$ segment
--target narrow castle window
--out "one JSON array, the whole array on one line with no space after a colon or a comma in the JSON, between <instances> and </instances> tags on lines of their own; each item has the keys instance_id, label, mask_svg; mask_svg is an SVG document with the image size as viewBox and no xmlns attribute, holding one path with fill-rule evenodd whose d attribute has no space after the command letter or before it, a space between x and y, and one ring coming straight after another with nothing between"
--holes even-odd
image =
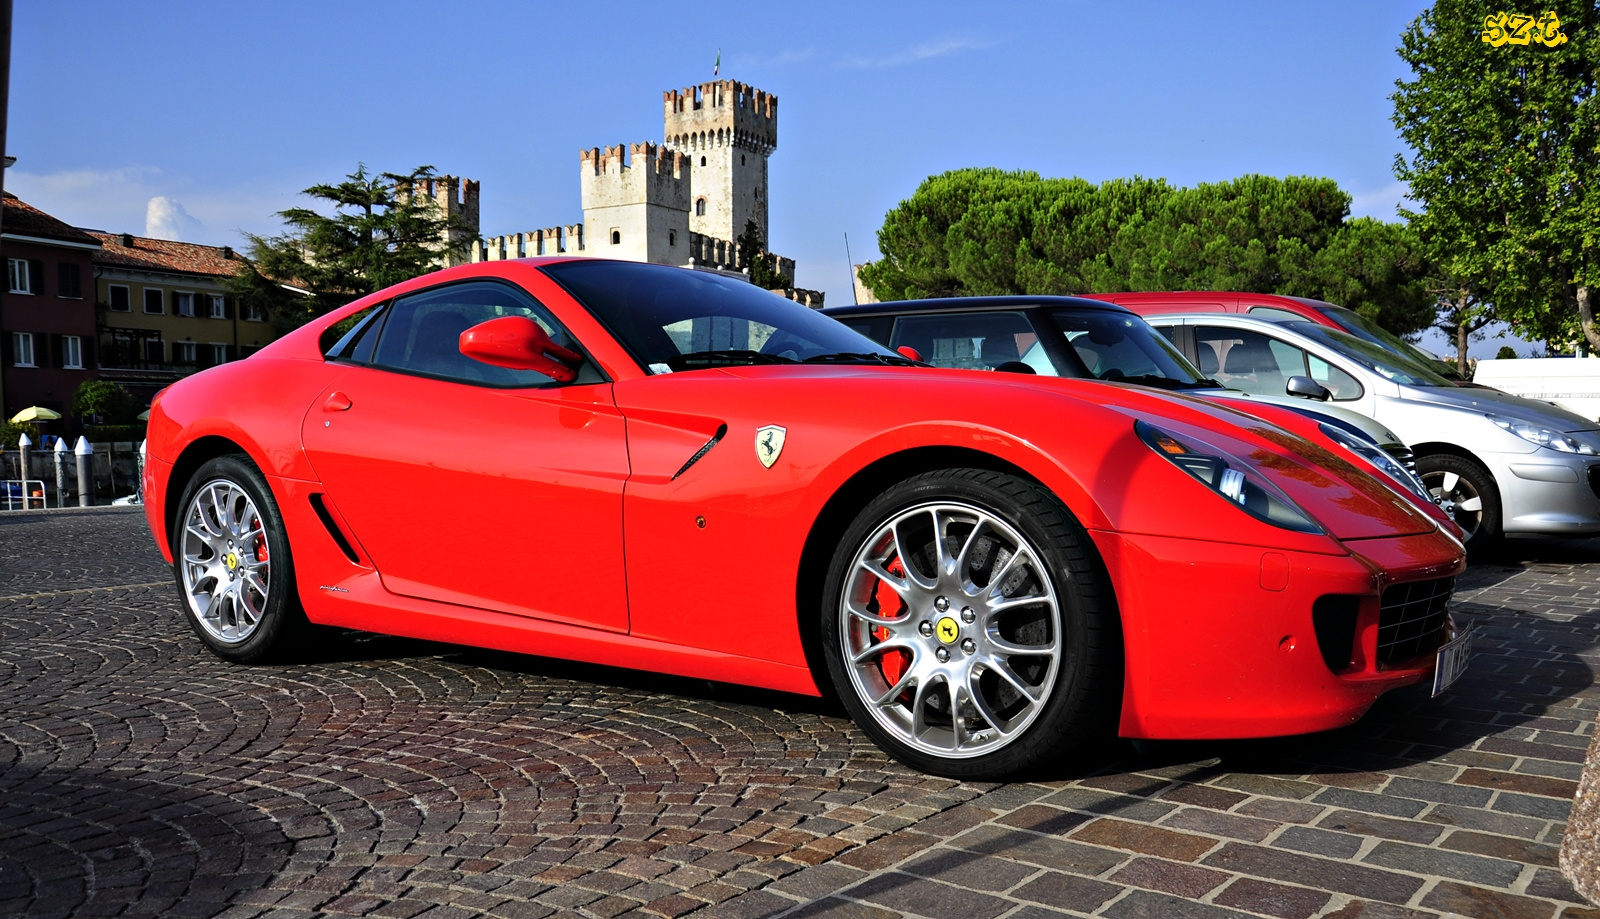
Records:
<instances>
[{"instance_id":1,"label":"narrow castle window","mask_svg":"<svg viewBox=\"0 0 1600 919\"><path fill-rule=\"evenodd\" d=\"M704 216L706 212L706 201L703 197L696 200L695 205L695 216Z\"/></svg>"},{"instance_id":2,"label":"narrow castle window","mask_svg":"<svg viewBox=\"0 0 1600 919\"><path fill-rule=\"evenodd\" d=\"M700 166L704 167L707 163L707 158L704 156L700 156Z\"/></svg>"},{"instance_id":3,"label":"narrow castle window","mask_svg":"<svg viewBox=\"0 0 1600 919\"><path fill-rule=\"evenodd\" d=\"M675 231L669 231L668 240L670 246L675 246Z\"/></svg>"},{"instance_id":4,"label":"narrow castle window","mask_svg":"<svg viewBox=\"0 0 1600 919\"><path fill-rule=\"evenodd\" d=\"M610 232L611 244L616 245L620 244L620 230L614 229Z\"/></svg>"},{"instance_id":5,"label":"narrow castle window","mask_svg":"<svg viewBox=\"0 0 1600 919\"><path fill-rule=\"evenodd\" d=\"M741 166L745 165L745 155L741 154Z\"/></svg>"}]
</instances>

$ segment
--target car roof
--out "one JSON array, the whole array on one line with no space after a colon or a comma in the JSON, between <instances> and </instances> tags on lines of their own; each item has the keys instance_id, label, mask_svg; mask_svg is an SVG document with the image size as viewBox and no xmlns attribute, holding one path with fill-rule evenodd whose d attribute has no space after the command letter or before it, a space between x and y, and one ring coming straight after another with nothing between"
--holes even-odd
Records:
<instances>
[{"instance_id":1,"label":"car roof","mask_svg":"<svg viewBox=\"0 0 1600 919\"><path fill-rule=\"evenodd\" d=\"M957 297L894 301L823 308L822 312L830 317L875 316L936 312L961 312L1000 308L1061 307L1069 306L1121 313L1133 313L1123 307L1108 302L1073 296L1042 296L1009 295L993 296Z\"/></svg>"}]
</instances>

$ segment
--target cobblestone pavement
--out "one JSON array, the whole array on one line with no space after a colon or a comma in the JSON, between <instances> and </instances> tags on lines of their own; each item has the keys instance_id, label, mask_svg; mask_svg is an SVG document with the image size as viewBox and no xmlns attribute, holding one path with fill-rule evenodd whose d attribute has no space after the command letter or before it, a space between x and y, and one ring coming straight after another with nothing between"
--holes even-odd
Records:
<instances>
[{"instance_id":1,"label":"cobblestone pavement","mask_svg":"<svg viewBox=\"0 0 1600 919\"><path fill-rule=\"evenodd\" d=\"M961 784L917 774L889 761L831 707L816 700L354 633L332 636L299 665L243 668L209 656L183 625L171 585L137 511L0 515L0 916L168 916L595 917L924 916L947 919L1089 914L1123 919L1162 917L1594 917L1554 869L1558 845L1600 699L1600 541L1529 543L1465 576L1456 608L1485 628L1472 669L1456 691L1434 701L1420 688L1390 695L1355 727L1319 736L1242 743L1119 744L1050 781L1015 785Z\"/></svg>"}]
</instances>

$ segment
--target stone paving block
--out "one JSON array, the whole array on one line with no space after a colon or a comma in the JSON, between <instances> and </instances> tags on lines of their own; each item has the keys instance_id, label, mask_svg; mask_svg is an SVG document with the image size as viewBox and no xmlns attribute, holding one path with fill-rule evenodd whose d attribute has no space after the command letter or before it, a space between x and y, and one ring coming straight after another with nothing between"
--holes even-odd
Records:
<instances>
[{"instance_id":1,"label":"stone paving block","mask_svg":"<svg viewBox=\"0 0 1600 919\"><path fill-rule=\"evenodd\" d=\"M1447 881L1437 885L1421 902L1421 906L1479 919L1551 919L1557 908L1555 904L1503 892Z\"/></svg>"},{"instance_id":2,"label":"stone paving block","mask_svg":"<svg viewBox=\"0 0 1600 919\"><path fill-rule=\"evenodd\" d=\"M1363 862L1390 868L1395 868L1419 874L1438 875L1507 889L1516 881L1523 867L1515 862L1388 841L1384 841L1363 857Z\"/></svg>"},{"instance_id":3,"label":"stone paving block","mask_svg":"<svg viewBox=\"0 0 1600 919\"><path fill-rule=\"evenodd\" d=\"M1388 816L1408 818L1421 814L1429 806L1426 801L1338 788L1325 788L1312 799L1318 804L1356 811Z\"/></svg>"},{"instance_id":4,"label":"stone paving block","mask_svg":"<svg viewBox=\"0 0 1600 919\"><path fill-rule=\"evenodd\" d=\"M1057 909L1069 909L1077 913L1090 914L1123 891L1119 886L1074 875L1057 872L1046 872L1024 884L1012 893L1011 897L1044 904ZM1012 916L1022 915L1015 912Z\"/></svg>"},{"instance_id":5,"label":"stone paving block","mask_svg":"<svg viewBox=\"0 0 1600 919\"><path fill-rule=\"evenodd\" d=\"M833 898L827 898L800 907L791 912L784 914L785 919L898 919L905 914L895 910L886 909L856 902Z\"/></svg>"},{"instance_id":6,"label":"stone paving block","mask_svg":"<svg viewBox=\"0 0 1600 919\"><path fill-rule=\"evenodd\" d=\"M898 866L898 870L921 877L990 892L1004 891L1036 873L1037 868L1008 860L956 849L940 848L925 852Z\"/></svg>"},{"instance_id":7,"label":"stone paving block","mask_svg":"<svg viewBox=\"0 0 1600 919\"><path fill-rule=\"evenodd\" d=\"M1162 820L1161 825L1169 828L1237 839L1253 842L1260 842L1278 830L1281 825L1276 822L1226 813L1220 813L1202 808L1190 807L1178 810Z\"/></svg>"},{"instance_id":8,"label":"stone paving block","mask_svg":"<svg viewBox=\"0 0 1600 919\"><path fill-rule=\"evenodd\" d=\"M1233 910L1158 893L1136 890L1102 910L1099 915L1112 919L1170 919L1181 916L1185 919L1247 919L1246 914Z\"/></svg>"},{"instance_id":9,"label":"stone paving block","mask_svg":"<svg viewBox=\"0 0 1600 919\"><path fill-rule=\"evenodd\" d=\"M991 919L1013 908L1013 902L994 896L901 873L888 873L870 879L843 892L845 896L889 906L902 912L940 919Z\"/></svg>"},{"instance_id":10,"label":"stone paving block","mask_svg":"<svg viewBox=\"0 0 1600 919\"><path fill-rule=\"evenodd\" d=\"M1331 900L1331 895L1323 891L1271 883L1250 878L1238 878L1213 898L1216 904L1287 919L1307 919L1323 908Z\"/></svg>"},{"instance_id":11,"label":"stone paving block","mask_svg":"<svg viewBox=\"0 0 1600 919\"><path fill-rule=\"evenodd\" d=\"M1347 859L1353 857L1363 845L1363 838L1348 834L1291 825L1271 843L1276 847L1335 858Z\"/></svg>"},{"instance_id":12,"label":"stone paving block","mask_svg":"<svg viewBox=\"0 0 1600 919\"><path fill-rule=\"evenodd\" d=\"M1125 849L1182 861L1193 861L1218 844L1213 839L1142 824L1108 818L1101 818L1073 832L1071 838L1078 841L1109 847Z\"/></svg>"},{"instance_id":13,"label":"stone paving block","mask_svg":"<svg viewBox=\"0 0 1600 919\"><path fill-rule=\"evenodd\" d=\"M1161 859L1140 857L1119 869L1108 879L1117 883L1151 889L1194 899L1201 897L1228 880L1230 875L1192 865L1167 861Z\"/></svg>"},{"instance_id":14,"label":"stone paving block","mask_svg":"<svg viewBox=\"0 0 1600 919\"><path fill-rule=\"evenodd\" d=\"M968 851L1010 859L1042 867L1094 876L1128 859L1127 853L986 824L948 842L950 846Z\"/></svg>"},{"instance_id":15,"label":"stone paving block","mask_svg":"<svg viewBox=\"0 0 1600 919\"><path fill-rule=\"evenodd\" d=\"M1219 851L1202 860L1202 864L1222 870L1292 883L1305 878L1317 877L1319 887L1336 892L1375 899L1403 905L1424 885L1422 879L1342 862L1236 843L1228 843Z\"/></svg>"}]
</instances>

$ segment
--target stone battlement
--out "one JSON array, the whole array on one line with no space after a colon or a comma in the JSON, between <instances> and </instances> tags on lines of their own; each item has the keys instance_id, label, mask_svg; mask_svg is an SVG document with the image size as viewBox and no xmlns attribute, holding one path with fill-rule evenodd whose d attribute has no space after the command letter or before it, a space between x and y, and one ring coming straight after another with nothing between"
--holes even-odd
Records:
<instances>
[{"instance_id":1,"label":"stone battlement","mask_svg":"<svg viewBox=\"0 0 1600 919\"><path fill-rule=\"evenodd\" d=\"M441 266L461 264L468 260L467 247L478 238L479 228L480 185L479 181L447 175L424 180L414 186L408 182L397 183L396 196L402 200L410 200L415 194L431 202L439 213L452 221L452 226L447 230L439 248L448 251L440 256Z\"/></svg>"},{"instance_id":2,"label":"stone battlement","mask_svg":"<svg viewBox=\"0 0 1600 919\"><path fill-rule=\"evenodd\" d=\"M698 233L689 233L688 266L724 272L744 273L748 267L748 262L742 249L736 241L726 240ZM795 271L795 260L776 255L778 271L792 279Z\"/></svg>"},{"instance_id":3,"label":"stone battlement","mask_svg":"<svg viewBox=\"0 0 1600 919\"><path fill-rule=\"evenodd\" d=\"M683 89L664 91L664 136L668 145L680 149L700 149L712 146L729 145L765 154L777 147L777 99L775 95L732 80L718 80Z\"/></svg>"},{"instance_id":4,"label":"stone battlement","mask_svg":"<svg viewBox=\"0 0 1600 919\"><path fill-rule=\"evenodd\" d=\"M580 152L580 190L584 209L635 203L650 204L687 211L691 200L691 162L686 155L653 143L640 143L592 148Z\"/></svg>"},{"instance_id":5,"label":"stone battlement","mask_svg":"<svg viewBox=\"0 0 1600 919\"><path fill-rule=\"evenodd\" d=\"M542 256L564 255L575 256L588 254L584 244L584 224L578 224L516 233L473 242L470 254L470 262L480 262Z\"/></svg>"}]
</instances>

